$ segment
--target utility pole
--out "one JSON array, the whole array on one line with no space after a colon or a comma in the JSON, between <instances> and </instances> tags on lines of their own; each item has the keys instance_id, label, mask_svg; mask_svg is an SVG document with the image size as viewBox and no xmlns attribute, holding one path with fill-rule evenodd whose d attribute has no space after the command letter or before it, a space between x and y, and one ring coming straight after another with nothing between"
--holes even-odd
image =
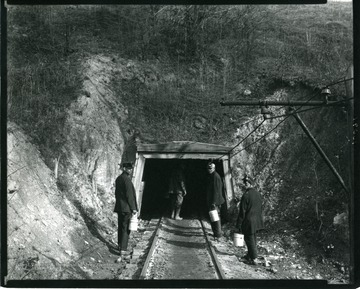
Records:
<instances>
[{"instance_id":1,"label":"utility pole","mask_svg":"<svg viewBox=\"0 0 360 289\"><path fill-rule=\"evenodd\" d=\"M328 101L326 97L330 94L330 90L327 88L322 92L325 96L324 101L267 101L263 100L257 101L252 101L244 100L229 102L220 102L221 106L257 106L261 107L276 106L287 106L291 107L296 106L344 106L348 100L340 101ZM350 192L342 178L334 166L324 152L304 123L297 113L296 112L290 112L294 117L311 141L319 153L342 186L346 193L350 194ZM264 115L265 119L267 117Z\"/></svg>"},{"instance_id":2,"label":"utility pole","mask_svg":"<svg viewBox=\"0 0 360 289\"><path fill-rule=\"evenodd\" d=\"M346 186L344 181L323 150L304 123L298 114L296 112L292 114L310 140L312 142L316 149L324 160L333 173L340 183L345 191L345 192L349 194L349 190ZM294 108L290 108L291 111Z\"/></svg>"},{"instance_id":3,"label":"utility pole","mask_svg":"<svg viewBox=\"0 0 360 289\"><path fill-rule=\"evenodd\" d=\"M352 100L350 100L347 107L347 115L349 123L348 136L350 144L349 159L351 165L349 171L349 185L350 189L349 208L348 216L350 232L350 246L351 252L355 251L354 229L356 225L355 220L355 205L359 199L355 200L354 187L354 155L355 131L354 125L356 124L354 120L354 80L345 83L346 93L347 97ZM350 271L350 280L354 280L354 265L355 263L353 254L350 254L350 267L352 268ZM354 68L352 64L348 69L346 79L353 79L354 75ZM359 108L357 107L357 113Z\"/></svg>"},{"instance_id":4,"label":"utility pole","mask_svg":"<svg viewBox=\"0 0 360 289\"><path fill-rule=\"evenodd\" d=\"M349 179L349 186L351 191L353 191L354 181L354 145L353 147L354 139L354 88L354 84L353 80L352 80L345 83L346 93L348 98L350 99L347 105L347 115L349 123L349 130L348 134L350 145L349 159L351 164L349 174L350 174ZM353 79L353 65L351 65L348 70L347 73L347 79Z\"/></svg>"}]
</instances>

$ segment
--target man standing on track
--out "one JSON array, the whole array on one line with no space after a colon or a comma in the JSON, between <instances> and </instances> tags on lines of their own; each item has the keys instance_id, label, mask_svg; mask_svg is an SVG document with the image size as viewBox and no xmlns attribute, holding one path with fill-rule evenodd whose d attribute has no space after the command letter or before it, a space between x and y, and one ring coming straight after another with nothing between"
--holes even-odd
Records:
<instances>
[{"instance_id":1,"label":"man standing on track","mask_svg":"<svg viewBox=\"0 0 360 289\"><path fill-rule=\"evenodd\" d=\"M244 238L248 251L247 255L245 255L242 259L248 262L253 265L255 265L258 263L257 259L257 255L256 232L263 228L262 209L262 201L261 196L259 192L253 188L254 182L252 178L246 175L243 180L246 190L243 195L241 199L238 218L236 225L240 233L244 234Z\"/></svg>"},{"instance_id":2,"label":"man standing on track","mask_svg":"<svg viewBox=\"0 0 360 289\"><path fill-rule=\"evenodd\" d=\"M187 194L185 185L185 181L184 170L185 166L182 162L174 171L170 179L170 187L169 192L170 190L171 206L171 218L175 219L176 220L183 220L180 216L181 207L185 196Z\"/></svg>"},{"instance_id":3,"label":"man standing on track","mask_svg":"<svg viewBox=\"0 0 360 289\"><path fill-rule=\"evenodd\" d=\"M220 217L220 210L221 206L225 201L222 195L223 189L223 183L219 174L215 170L215 163L209 162L207 168L208 173L206 194L207 206L209 211L216 209ZM215 222L211 222L211 225L214 236L216 239L222 237L221 220Z\"/></svg>"},{"instance_id":4,"label":"man standing on track","mask_svg":"<svg viewBox=\"0 0 360 289\"><path fill-rule=\"evenodd\" d=\"M131 254L127 251L128 249L128 242L130 233L129 226L129 222L132 215L137 215L138 209L136 198L135 189L130 177L132 172L133 167L131 163L123 163L123 173L117 177L115 184L115 195L116 201L114 210L118 215L118 248L120 252L120 257L129 258Z\"/></svg>"}]
</instances>

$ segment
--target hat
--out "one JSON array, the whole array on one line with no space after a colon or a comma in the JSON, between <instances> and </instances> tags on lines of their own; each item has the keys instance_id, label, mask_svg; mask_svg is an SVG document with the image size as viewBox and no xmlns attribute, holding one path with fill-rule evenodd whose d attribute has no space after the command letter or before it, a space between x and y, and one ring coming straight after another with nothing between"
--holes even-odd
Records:
<instances>
[{"instance_id":1,"label":"hat","mask_svg":"<svg viewBox=\"0 0 360 289\"><path fill-rule=\"evenodd\" d=\"M215 168L215 164L211 162L209 164L208 162L207 168L210 169L214 169Z\"/></svg>"},{"instance_id":2,"label":"hat","mask_svg":"<svg viewBox=\"0 0 360 289\"><path fill-rule=\"evenodd\" d=\"M122 164L123 168L132 169L133 167L132 163L124 163Z\"/></svg>"}]
</instances>

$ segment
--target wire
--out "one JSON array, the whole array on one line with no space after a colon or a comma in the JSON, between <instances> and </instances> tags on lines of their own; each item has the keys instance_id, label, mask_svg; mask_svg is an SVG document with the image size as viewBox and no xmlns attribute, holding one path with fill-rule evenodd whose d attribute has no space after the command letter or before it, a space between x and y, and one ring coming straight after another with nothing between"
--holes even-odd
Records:
<instances>
[{"instance_id":1,"label":"wire","mask_svg":"<svg viewBox=\"0 0 360 289\"><path fill-rule=\"evenodd\" d=\"M230 156L231 157L235 156L237 154L253 145L258 142L262 139L264 138L273 131L282 123L288 118L291 116L289 114L287 117L282 120L272 129L266 133L261 137L247 146L240 150Z\"/></svg>"},{"instance_id":2,"label":"wire","mask_svg":"<svg viewBox=\"0 0 360 289\"><path fill-rule=\"evenodd\" d=\"M297 108L290 113L289 114L268 118L269 119L273 119L282 117L286 117L281 121L276 125L276 126L261 137L257 140L252 143L241 150L230 156L231 157L237 154L251 146L259 141L269 134L274 130L283 122L293 114L297 113L298 112L303 112L314 109L319 108L319 107L314 108L311 108L300 110L304 105L302 105ZM237 144L229 150L227 154L228 154L241 144L243 142L252 134L264 123L265 119L253 130L243 139ZM353 78L349 78L349 79L340 80L336 82L328 84L328 85L324 86L327 87L343 82L350 80L354 79ZM320 95L318 94L322 92L315 92L309 98L306 102L307 103L311 101L315 96ZM254 117L253 119L241 125L242 126L255 120L258 117ZM285 106L283 106L277 109L278 110L285 108ZM225 154L217 159L221 159L223 156L227 155ZM325 102L324 105L320 107L324 107L326 106ZM346 100L340 100L342 101L338 101L336 102L341 102ZM351 99L346 99L348 100L352 99L350 98Z\"/></svg>"},{"instance_id":3,"label":"wire","mask_svg":"<svg viewBox=\"0 0 360 289\"><path fill-rule=\"evenodd\" d=\"M349 81L354 79L353 77L351 78L338 80L338 81L325 85L324 87L327 87L332 86L339 83ZM317 92L314 92L314 94L310 96L310 98L305 102L307 103L313 99L316 95L321 94L321 91ZM286 106L283 106L277 109L278 110L279 110L285 107ZM301 106L296 110L298 110L303 106Z\"/></svg>"},{"instance_id":4,"label":"wire","mask_svg":"<svg viewBox=\"0 0 360 289\"><path fill-rule=\"evenodd\" d=\"M235 153L230 156L231 157L235 156L237 154L253 145L258 142L269 134L273 131L282 123L294 113L303 112L310 110L320 108L318 107L317 107L310 108L301 110L297 109L290 113L286 115L283 115L281 116L285 116L285 118L279 122L276 126L261 137L247 146ZM348 99L337 101L339 103L344 101L354 99L352 98L348 98ZM322 106L319 106L321 107L325 107L326 105ZM275 118L282 117L280 116L279 116ZM239 142L238 146L240 144Z\"/></svg>"},{"instance_id":5,"label":"wire","mask_svg":"<svg viewBox=\"0 0 360 289\"><path fill-rule=\"evenodd\" d=\"M264 123L266 119L262 119L264 120L254 129L245 137L237 144L230 149L227 153L223 155L216 159L218 160L225 156L226 155L231 153L231 151L232 151L242 143L252 134ZM305 102L308 102L318 94L318 92L316 93L315 93ZM255 120L255 119L260 116L254 117L254 118L248 122L241 125L241 126L251 122ZM288 116L289 118L289 114L285 119L280 122L276 127L268 132L269 133L277 127L281 122L285 121ZM278 110L285 107L284 105L282 108L281 106ZM237 153L234 154L230 156L231 157L237 154ZM294 112L295 113L297 110L294 111ZM266 136L267 134L263 135ZM261 140L262 138L258 139ZM242 151L241 149L239 152Z\"/></svg>"},{"instance_id":6,"label":"wire","mask_svg":"<svg viewBox=\"0 0 360 289\"><path fill-rule=\"evenodd\" d=\"M344 79L342 79L336 82L332 83L329 84L324 87L327 87L332 86L339 83L349 81L354 79L353 76L352 78Z\"/></svg>"},{"instance_id":7,"label":"wire","mask_svg":"<svg viewBox=\"0 0 360 289\"><path fill-rule=\"evenodd\" d=\"M327 106L325 102L324 105L319 106L315 107L313 107L301 110L297 110L294 112L299 113L304 112L325 107ZM282 117L284 117L290 114L291 115L295 113L293 112L290 113L281 115L280 115L268 118L269 119L274 119ZM346 98L348 99L338 100L340 101L335 101L334 104L336 103L340 103L346 101L354 99L355 98Z\"/></svg>"},{"instance_id":8,"label":"wire","mask_svg":"<svg viewBox=\"0 0 360 289\"><path fill-rule=\"evenodd\" d=\"M310 102L313 98L321 93L321 91L316 91L318 92L314 92L305 103L306 103ZM285 105L283 106L282 106L276 109L276 111L278 111L285 108L286 107L288 106ZM303 106L298 107L300 108ZM265 103L266 105L266 100Z\"/></svg>"},{"instance_id":9,"label":"wire","mask_svg":"<svg viewBox=\"0 0 360 289\"><path fill-rule=\"evenodd\" d=\"M243 142L252 134L264 123L265 119L263 119L261 123L254 129L244 138L236 145L227 153L229 153L235 149L237 147Z\"/></svg>"},{"instance_id":10,"label":"wire","mask_svg":"<svg viewBox=\"0 0 360 289\"><path fill-rule=\"evenodd\" d=\"M230 154L230 152L234 150L237 147L243 142L252 134L264 123L265 119L263 119L261 123L254 129L245 137L237 144L233 147L225 154L221 156L218 158L216 159L218 160L225 156L225 155Z\"/></svg>"},{"instance_id":11,"label":"wire","mask_svg":"<svg viewBox=\"0 0 360 289\"><path fill-rule=\"evenodd\" d=\"M252 122L261 117L261 115L256 115L258 116L254 117L250 120L244 123L242 123L238 126L243 126L247 124Z\"/></svg>"},{"instance_id":12,"label":"wire","mask_svg":"<svg viewBox=\"0 0 360 289\"><path fill-rule=\"evenodd\" d=\"M253 130L243 139L237 144L229 150L227 154L229 154L237 147L242 143L252 134L263 124L266 119L262 119L264 120ZM269 131L269 132L259 139L260 140L265 136L271 132L281 123L287 119L290 115L286 115L287 117L279 123L276 127ZM306 103L310 101L317 95L319 94L319 92L315 92L306 102ZM298 111L302 106L301 105L298 109L293 112L294 113ZM219 159L220 159L224 156L227 155L225 154L218 158ZM285 107L286 106L283 106L278 109L279 110ZM234 153L236 154L230 155L233 156L238 153ZM242 151L241 149L239 152ZM255 118L252 120L253 121ZM271 117L270 119L272 119ZM251 122L250 120L249 122ZM243 123L242 125L244 125Z\"/></svg>"}]
</instances>

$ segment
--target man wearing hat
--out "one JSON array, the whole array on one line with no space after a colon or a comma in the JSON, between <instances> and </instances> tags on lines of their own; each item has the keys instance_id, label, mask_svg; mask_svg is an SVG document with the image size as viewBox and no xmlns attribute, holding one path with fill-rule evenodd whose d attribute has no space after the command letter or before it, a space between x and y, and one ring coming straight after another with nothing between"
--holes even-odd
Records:
<instances>
[{"instance_id":1,"label":"man wearing hat","mask_svg":"<svg viewBox=\"0 0 360 289\"><path fill-rule=\"evenodd\" d=\"M180 218L180 213L184 198L187 193L185 184L185 180L184 171L185 167L184 163L180 163L175 169L172 173L170 180L170 187L169 189L171 193L170 192L171 200L171 218L175 219L176 220L182 220L181 216Z\"/></svg>"},{"instance_id":2,"label":"man wearing hat","mask_svg":"<svg viewBox=\"0 0 360 289\"><path fill-rule=\"evenodd\" d=\"M130 232L129 227L129 221L132 215L136 215L138 210L134 185L132 183L130 178L133 168L132 163L125 163L122 165L123 169L123 173L119 176L117 178L115 182L115 195L116 201L114 210L118 215L118 246L120 253L120 257L129 257L129 252L127 251Z\"/></svg>"},{"instance_id":3,"label":"man wearing hat","mask_svg":"<svg viewBox=\"0 0 360 289\"><path fill-rule=\"evenodd\" d=\"M209 162L207 166L208 175L207 182L206 198L207 202L207 206L209 211L216 209L220 216L220 207L225 201L222 195L223 189L223 184L220 175L216 172L215 168L215 164L213 162ZM211 226L213 231L214 236L216 239L222 237L221 220L215 222L211 222Z\"/></svg>"},{"instance_id":4,"label":"man wearing hat","mask_svg":"<svg viewBox=\"0 0 360 289\"><path fill-rule=\"evenodd\" d=\"M236 227L240 233L244 234L244 238L248 251L247 255L244 256L243 259L253 265L258 264L257 257L256 232L263 228L262 209L262 203L261 196L259 192L253 188L254 182L250 176L246 175L242 179L246 189L242 197L240 202L239 213L236 225Z\"/></svg>"}]
</instances>

